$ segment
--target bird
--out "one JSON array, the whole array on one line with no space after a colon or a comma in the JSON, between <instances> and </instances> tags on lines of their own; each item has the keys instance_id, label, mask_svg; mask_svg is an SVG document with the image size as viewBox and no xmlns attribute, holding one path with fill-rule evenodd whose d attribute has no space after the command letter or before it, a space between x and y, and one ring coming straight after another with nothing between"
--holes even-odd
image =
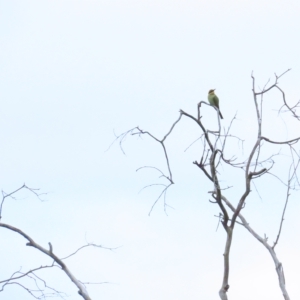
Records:
<instances>
[{"instance_id":1,"label":"bird","mask_svg":"<svg viewBox=\"0 0 300 300\"><path fill-rule=\"evenodd\" d=\"M219 112L219 115L222 120L223 118L223 117L220 111L219 106L219 99L215 93L214 94L215 89L210 89L208 93L208 100L210 104L211 105L218 108Z\"/></svg>"}]
</instances>

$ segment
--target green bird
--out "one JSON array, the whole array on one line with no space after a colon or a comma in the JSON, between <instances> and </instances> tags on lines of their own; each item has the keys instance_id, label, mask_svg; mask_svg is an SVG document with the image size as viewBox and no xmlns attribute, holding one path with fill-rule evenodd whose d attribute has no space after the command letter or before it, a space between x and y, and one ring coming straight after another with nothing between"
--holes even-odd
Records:
<instances>
[{"instance_id":1,"label":"green bird","mask_svg":"<svg viewBox=\"0 0 300 300\"><path fill-rule=\"evenodd\" d=\"M221 119L223 119L223 117L220 111L219 106L219 99L215 93L214 94L215 89L211 89L210 91L209 89L208 96L208 100L210 104L211 105L218 108L219 110L219 114Z\"/></svg>"}]
</instances>

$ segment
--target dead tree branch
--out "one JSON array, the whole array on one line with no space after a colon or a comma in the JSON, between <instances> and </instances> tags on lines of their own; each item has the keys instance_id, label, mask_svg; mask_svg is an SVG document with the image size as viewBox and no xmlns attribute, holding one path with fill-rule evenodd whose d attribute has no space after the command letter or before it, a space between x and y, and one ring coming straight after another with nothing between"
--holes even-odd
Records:
<instances>
[{"instance_id":1,"label":"dead tree branch","mask_svg":"<svg viewBox=\"0 0 300 300\"><path fill-rule=\"evenodd\" d=\"M35 248L41 252L48 256L55 261L70 279L77 287L79 291L78 290L79 295L81 295L83 299L87 300L91 300L91 299L86 289L80 282L71 272L62 260L60 259L51 251L44 248L38 244L28 235L20 229L4 223L0 223L0 227L2 227L17 233L22 236L28 241L25 245Z\"/></svg>"},{"instance_id":2,"label":"dead tree branch","mask_svg":"<svg viewBox=\"0 0 300 300\"><path fill-rule=\"evenodd\" d=\"M275 81L269 87L269 80L260 92L256 91L255 76L251 73L252 83L252 94L256 113L257 129L257 137L246 159L241 162L236 162L235 156L229 159L226 158L225 151L227 147L227 140L232 137L237 138L236 136L230 134L231 127L236 117L235 115L226 131L222 134L220 118L218 109L216 109L218 125L218 130L211 130L203 123L201 113L201 105L208 105L205 101L198 102L196 117L191 114L181 110L179 116L165 136L161 139L159 139L149 132L136 127L136 131L131 130L132 135L138 135L145 134L149 136L162 146L168 170L168 175L166 175L158 168L152 167L160 172L161 176L169 180L170 184L165 186L162 192L152 206L151 211L161 197L166 195L167 189L174 183L167 151L164 143L180 120L184 116L193 121L199 126L200 132L200 137L187 148L194 144L197 140L201 140L203 144L203 150L199 161L192 161L199 168L213 185L214 190L211 195L215 200L210 202L218 205L220 212L219 218L226 233L226 242L224 252L224 262L222 286L219 291L219 295L222 300L227 300L227 292L229 288L229 281L230 251L232 243L233 232L237 219L241 219L243 225L261 242L267 247L275 263L280 285L282 289L285 300L289 299L286 292L282 267L278 260L274 251L274 248L278 241L281 232L284 215L288 201L289 192L291 187L291 181L289 181L286 202L281 220L278 236L274 244L273 248L269 245L251 229L241 215L241 211L245 206L245 202L251 192L251 183L267 174L269 174L275 163L275 153L265 159L262 158L262 149L264 145L264 141L271 145L285 145L291 148L300 140L300 137L281 142L272 140L262 134L263 111L264 95L276 87L281 93L284 105L292 113L295 118L300 119L296 112L299 102L294 106L289 106L285 98L285 94L278 85L278 80L290 70L289 69L278 76L275 73ZM241 169L244 173L244 181L245 187L235 208L230 204L223 195L219 177L222 178L222 173L219 167L223 162L228 166ZM293 160L294 170L294 174L291 178L298 180L296 173L299 163L299 161L296 167ZM239 137L237 141L242 141ZM228 206L230 209L230 215L228 210ZM123 140L123 135L120 136Z\"/></svg>"},{"instance_id":3,"label":"dead tree branch","mask_svg":"<svg viewBox=\"0 0 300 300\"><path fill-rule=\"evenodd\" d=\"M290 298L286 289L285 285L285 281L283 269L282 264L280 263L274 250L274 245L273 247L269 245L266 238L263 238L254 231L246 220L240 212L237 217L242 221L242 225L262 244L264 245L269 252L274 262L279 281L279 285L281 289L283 296L285 300L290 300ZM226 197L222 196L222 199L226 204L232 211L232 212L236 212L234 207L229 201Z\"/></svg>"}]
</instances>

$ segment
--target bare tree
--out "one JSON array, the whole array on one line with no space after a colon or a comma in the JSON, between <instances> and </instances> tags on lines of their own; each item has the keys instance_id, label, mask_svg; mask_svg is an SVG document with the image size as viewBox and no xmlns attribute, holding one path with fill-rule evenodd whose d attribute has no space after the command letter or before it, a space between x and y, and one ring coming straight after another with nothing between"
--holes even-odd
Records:
<instances>
[{"instance_id":1,"label":"bare tree","mask_svg":"<svg viewBox=\"0 0 300 300\"><path fill-rule=\"evenodd\" d=\"M21 269L15 272L8 278L4 279L0 279L0 292L4 292L6 286L13 285L20 287L29 293L34 299L43 299L57 297L62 299L66 299L66 294L48 285L45 279L44 279L39 275L39 271L47 269L57 268L64 272L78 289L78 293L84 300L92 300L87 290L86 285L92 283L85 283L80 281L69 269L64 261L86 247L95 247L113 250L113 248L108 248L92 243L88 243L82 246L72 253L64 258L60 258L54 251L52 244L49 241L48 246L49 248L47 249L39 244L25 232L20 229L8 224L2 222L3 210L4 202L9 198L15 199L15 195L22 190L28 190L40 199L41 194L39 194L37 189L28 188L25 184L9 194L2 192L2 199L0 207L0 227L11 231L18 234L27 240L26 246L31 247L41 252L47 256L52 260L52 263L48 265L42 265L24 272ZM26 283L22 283L24 279L27 279ZM31 284L27 285L29 281Z\"/></svg>"},{"instance_id":2,"label":"bare tree","mask_svg":"<svg viewBox=\"0 0 300 300\"><path fill-rule=\"evenodd\" d=\"M152 166L146 166L142 168L154 168L160 173L160 177L166 179L168 183L163 185L163 189L151 207L149 214L160 199L163 199L165 211L168 206L166 199L166 192L174 183L167 148L165 144L166 140L173 132L174 127L185 117L197 124L200 131L200 137L197 139L202 141L201 157L199 161L196 160L192 163L199 168L208 180L212 183L213 191L209 191L213 199L211 202L217 205L220 209L220 213L219 217L226 234L226 240L224 254L224 259L223 278L221 287L219 291L219 295L222 300L228 299L227 292L229 288L229 283L230 251L232 243L233 233L236 223L240 224L246 228L256 239L264 245L271 255L275 264L281 290L285 300L290 299L286 290L283 268L277 257L274 249L278 243L282 229L285 212L291 190L296 190L300 185L297 174L300 160L300 155L299 150L294 147L300 139L299 136L290 140L282 141L276 141L269 138L263 134L262 127L263 99L264 95L273 90L279 91L283 103L278 113L288 112L296 120L300 121L300 117L297 113L297 109L299 105L299 101L293 106L289 105L286 99L284 91L278 86L278 80L290 70L288 70L279 76L275 75L274 83L268 86L269 82L265 85L261 91L256 91L255 77L251 74L252 80L253 102L256 111L257 129L257 137L246 159L239 160L236 156L231 157L227 157L228 139L235 139L242 141L239 137L231 134L231 128L236 117L232 119L228 127L222 129L218 109L214 107L216 111L216 119L218 123L218 130L210 130L202 119L201 109L203 105L209 105L206 101L201 101L197 106L197 112L195 116L182 110L179 111L179 117L172 125L169 131L161 138L157 138L151 133L138 127L129 130L116 137L123 152L124 152L122 145L125 139L129 135L144 135L148 136L159 144L162 148L166 163L168 173L164 173L160 168ZM268 239L260 237L249 225L240 212L245 206L245 202L251 191L251 186L255 185L255 180L268 175L277 177L287 188L287 194L276 240L272 246L268 244ZM223 176L221 166L224 165L243 171L245 188L236 205L232 205L230 201L226 199L224 195L226 187L222 187L220 183L219 176ZM262 155L262 148L265 142L275 147L279 145L290 148L290 169L288 178L285 182L279 178L278 174L274 174L270 171L274 166L276 162L277 154L271 154L265 158Z\"/></svg>"}]
</instances>

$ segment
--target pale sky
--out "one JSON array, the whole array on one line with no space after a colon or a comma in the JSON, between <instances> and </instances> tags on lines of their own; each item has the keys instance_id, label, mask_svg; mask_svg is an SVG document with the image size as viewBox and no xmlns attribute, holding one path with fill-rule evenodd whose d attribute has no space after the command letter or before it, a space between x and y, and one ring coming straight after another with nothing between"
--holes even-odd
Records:
<instances>
[{"instance_id":1,"label":"pale sky","mask_svg":"<svg viewBox=\"0 0 300 300\"><path fill-rule=\"evenodd\" d=\"M299 21L300 1L292 1L204 1L148 0L72 1L60 0L28 1L0 0L0 94L2 106L0 112L0 188L7 193L16 189L24 183L47 194L44 203L27 193L20 194L18 198L5 201L2 221L22 229L45 248L50 241L58 257L66 256L88 241L118 250L113 251L88 248L66 261L73 274L83 282L109 282L104 284L87 286L92 299L127 300L176 300L217 299L222 280L225 233L221 227L217 230L219 209L209 202L212 185L192 162L200 159L201 143L183 152L199 135L198 127L184 118L167 144L175 183L167 193L168 215L164 214L162 200L155 207L149 218L148 214L160 191L157 186L138 192L146 185L163 182L154 170L135 171L140 167L150 165L166 170L163 154L160 147L148 138L128 137L124 144L125 156L116 143L107 151L114 138L114 132L119 134L138 125L161 138L178 117L179 108L195 115L197 102L206 100L208 90L215 87L224 119L221 123L226 129L237 112L233 133L245 140L244 151L235 142L229 152L238 157L247 156L257 134L252 92L251 71L256 77L258 87L290 68L291 70L279 81L292 105L300 99ZM282 299L273 262L267 251L242 228L237 225L232 244L229 300ZM275 241L286 191L272 176L255 181L260 194L253 189L243 214L258 233ZM299 212L299 193L292 193L277 253L284 268L288 291L292 299L297 299L300 263ZM52 262L35 249L27 247L24 239L2 228L0 232L1 281L22 267L22 271ZM277 93L273 92L266 97L263 128L265 135L275 139L293 138L300 134L299 123L288 121L288 115L279 117L276 110L282 105ZM234 186L223 194L236 204L244 189L243 172L239 170L229 171L226 167L220 176L223 186ZM56 269L40 273L53 288L66 292L68 299L82 299L66 275ZM8 286L0 295L1 300L32 299L27 292L15 286ZM280 156L276 171L283 179L287 178L285 156ZM265 151L288 153L283 147L269 149ZM204 108L206 115L213 114L208 108Z\"/></svg>"}]
</instances>

